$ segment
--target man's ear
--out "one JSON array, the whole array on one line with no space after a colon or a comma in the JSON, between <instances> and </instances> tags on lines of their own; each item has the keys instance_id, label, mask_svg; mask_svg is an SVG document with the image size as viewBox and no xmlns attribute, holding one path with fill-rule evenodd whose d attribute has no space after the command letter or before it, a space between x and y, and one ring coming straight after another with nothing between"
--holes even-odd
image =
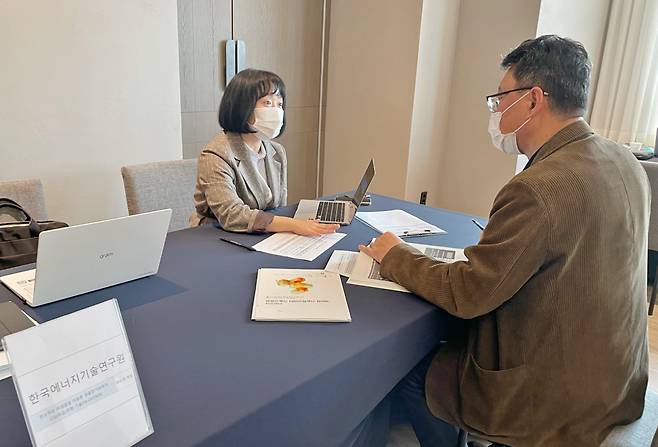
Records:
<instances>
[{"instance_id":1,"label":"man's ear","mask_svg":"<svg viewBox=\"0 0 658 447\"><path fill-rule=\"evenodd\" d=\"M546 98L542 89L536 86L530 90L531 108L531 113L536 113L544 107L546 102Z\"/></svg>"}]
</instances>

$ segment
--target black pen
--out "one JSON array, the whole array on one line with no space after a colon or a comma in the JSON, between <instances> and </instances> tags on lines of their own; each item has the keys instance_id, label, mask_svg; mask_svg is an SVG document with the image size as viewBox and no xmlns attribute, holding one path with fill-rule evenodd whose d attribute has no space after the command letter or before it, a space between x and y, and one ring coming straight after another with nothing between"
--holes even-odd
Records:
<instances>
[{"instance_id":1,"label":"black pen","mask_svg":"<svg viewBox=\"0 0 658 447\"><path fill-rule=\"evenodd\" d=\"M408 235L412 236L422 234L430 233L433 231L430 229L424 229L419 231L421 231L422 232L418 232L404 231L403 232L404 235Z\"/></svg>"},{"instance_id":2,"label":"black pen","mask_svg":"<svg viewBox=\"0 0 658 447\"><path fill-rule=\"evenodd\" d=\"M482 226L479 222L474 219L472 219L472 221L479 229L483 231L484 230L484 226Z\"/></svg>"},{"instance_id":3,"label":"black pen","mask_svg":"<svg viewBox=\"0 0 658 447\"><path fill-rule=\"evenodd\" d=\"M424 229L419 232L402 231L404 232L398 236L401 238L410 237L417 237L428 236L436 234L430 229Z\"/></svg>"},{"instance_id":4,"label":"black pen","mask_svg":"<svg viewBox=\"0 0 658 447\"><path fill-rule=\"evenodd\" d=\"M233 240L228 239L221 237L219 239L230 244L232 244L246 249L252 251L257 251L256 249L251 246L246 245Z\"/></svg>"}]
</instances>

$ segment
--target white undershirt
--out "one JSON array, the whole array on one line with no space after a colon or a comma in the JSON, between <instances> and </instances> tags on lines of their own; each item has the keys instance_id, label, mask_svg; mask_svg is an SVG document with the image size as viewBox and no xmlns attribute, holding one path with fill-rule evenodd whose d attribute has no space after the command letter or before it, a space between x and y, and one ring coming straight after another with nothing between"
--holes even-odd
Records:
<instances>
[{"instance_id":1,"label":"white undershirt","mask_svg":"<svg viewBox=\"0 0 658 447\"><path fill-rule=\"evenodd\" d=\"M267 174L265 164L266 151L263 142L260 146L258 152L256 152L250 148L250 152L253 162L257 165L257 170L266 186L267 186L267 192L266 203L269 204L272 202L272 194L267 179Z\"/></svg>"}]
</instances>

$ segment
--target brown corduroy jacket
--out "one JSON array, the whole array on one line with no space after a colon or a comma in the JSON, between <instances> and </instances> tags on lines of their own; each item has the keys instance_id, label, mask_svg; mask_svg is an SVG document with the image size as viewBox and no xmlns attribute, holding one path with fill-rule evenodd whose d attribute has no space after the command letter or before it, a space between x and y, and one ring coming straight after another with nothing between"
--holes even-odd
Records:
<instances>
[{"instance_id":1,"label":"brown corduroy jacket","mask_svg":"<svg viewBox=\"0 0 658 447\"><path fill-rule=\"evenodd\" d=\"M455 334L434 358L425 383L428 405L437 417L498 442L516 447L599 446L614 425L629 423L641 416L648 376L646 282L650 190L645 171L626 148L594 134L583 120L563 128L539 150L530 167L512 178L497 195L487 225L478 244L465 250L468 261L445 264L432 260L404 243L392 249L382 261L382 274L464 321L461 333Z\"/></svg>"}]
</instances>

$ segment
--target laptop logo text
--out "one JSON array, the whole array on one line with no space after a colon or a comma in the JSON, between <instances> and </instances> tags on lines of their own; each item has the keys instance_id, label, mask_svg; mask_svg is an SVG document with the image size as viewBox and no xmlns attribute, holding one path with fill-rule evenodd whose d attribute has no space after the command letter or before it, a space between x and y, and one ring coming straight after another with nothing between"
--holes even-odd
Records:
<instances>
[{"instance_id":1,"label":"laptop logo text","mask_svg":"<svg viewBox=\"0 0 658 447\"><path fill-rule=\"evenodd\" d=\"M100 255L99 258L101 260L106 259L114 255L114 253L112 252L108 252Z\"/></svg>"}]
</instances>

